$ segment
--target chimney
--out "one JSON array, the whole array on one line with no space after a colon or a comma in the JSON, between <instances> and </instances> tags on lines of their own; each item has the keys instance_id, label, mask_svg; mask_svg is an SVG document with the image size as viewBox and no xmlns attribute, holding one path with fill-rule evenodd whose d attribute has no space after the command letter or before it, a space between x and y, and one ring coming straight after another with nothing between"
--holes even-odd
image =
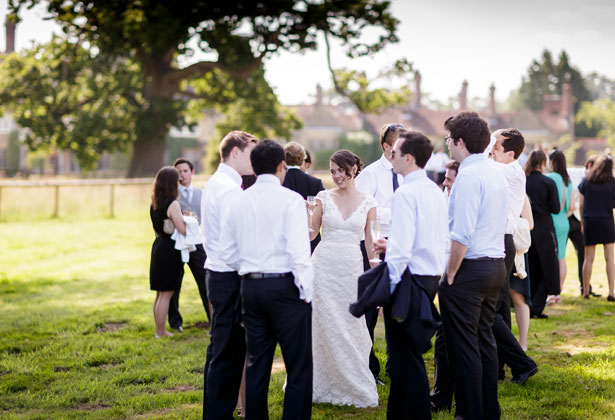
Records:
<instances>
[{"instance_id":1,"label":"chimney","mask_svg":"<svg viewBox=\"0 0 615 420\"><path fill-rule=\"evenodd\" d=\"M318 106L322 105L323 97L322 88L320 84L317 84L316 89L316 105Z\"/></svg>"},{"instance_id":2,"label":"chimney","mask_svg":"<svg viewBox=\"0 0 615 420\"><path fill-rule=\"evenodd\" d=\"M419 71L416 71L414 80L415 86L413 97L412 105L412 109L419 109L421 106L421 76Z\"/></svg>"},{"instance_id":3,"label":"chimney","mask_svg":"<svg viewBox=\"0 0 615 420\"><path fill-rule=\"evenodd\" d=\"M489 101L488 110L490 116L495 116L496 114L495 92L495 87L493 83L492 83L490 87Z\"/></svg>"},{"instance_id":4,"label":"chimney","mask_svg":"<svg viewBox=\"0 0 615 420\"><path fill-rule=\"evenodd\" d=\"M571 79L571 75L568 71L565 75L565 79L564 83L562 87L561 104L560 115L565 122L564 126L565 126L567 132L570 136L571 140L575 140L574 123L574 118L573 97Z\"/></svg>"},{"instance_id":5,"label":"chimney","mask_svg":"<svg viewBox=\"0 0 615 420\"><path fill-rule=\"evenodd\" d=\"M15 32L16 24L12 22L6 21L5 24L6 38L6 42L5 53L11 53L15 51Z\"/></svg>"},{"instance_id":6,"label":"chimney","mask_svg":"<svg viewBox=\"0 0 615 420\"><path fill-rule=\"evenodd\" d=\"M462 88L460 93L459 96L459 109L462 110L466 110L467 108L467 92L468 84L467 80L464 80L462 84Z\"/></svg>"}]
</instances>

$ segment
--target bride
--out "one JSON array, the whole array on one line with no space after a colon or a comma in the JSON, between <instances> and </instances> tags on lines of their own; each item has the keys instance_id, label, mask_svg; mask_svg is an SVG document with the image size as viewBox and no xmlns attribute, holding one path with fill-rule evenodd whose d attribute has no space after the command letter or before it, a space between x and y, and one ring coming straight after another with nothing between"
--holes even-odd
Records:
<instances>
[{"instance_id":1,"label":"bride","mask_svg":"<svg viewBox=\"0 0 615 420\"><path fill-rule=\"evenodd\" d=\"M372 250L370 221L376 220L376 199L361 193L355 186L355 179L362 166L361 160L349 150L339 150L330 158L330 171L336 188L318 193L312 219L311 239L315 238L322 225L322 238L312 257L314 272L314 292L312 306L313 402L369 407L378 405L378 395L374 378L369 369L369 355L372 344L364 318L356 318L349 313L348 307L357 297L357 279L363 272L363 266L360 242L364 233L367 250ZM375 256L370 254L370 260Z\"/></svg>"}]
</instances>

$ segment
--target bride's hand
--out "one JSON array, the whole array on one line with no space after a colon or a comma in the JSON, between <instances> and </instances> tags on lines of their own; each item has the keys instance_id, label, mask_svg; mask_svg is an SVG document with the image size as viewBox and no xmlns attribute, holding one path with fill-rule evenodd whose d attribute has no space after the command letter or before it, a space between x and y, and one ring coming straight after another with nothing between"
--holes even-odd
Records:
<instances>
[{"instance_id":1,"label":"bride's hand","mask_svg":"<svg viewBox=\"0 0 615 420\"><path fill-rule=\"evenodd\" d=\"M377 241L373 243L373 251L377 254L383 254L386 252L387 244L387 240L383 238L377 240Z\"/></svg>"}]
</instances>

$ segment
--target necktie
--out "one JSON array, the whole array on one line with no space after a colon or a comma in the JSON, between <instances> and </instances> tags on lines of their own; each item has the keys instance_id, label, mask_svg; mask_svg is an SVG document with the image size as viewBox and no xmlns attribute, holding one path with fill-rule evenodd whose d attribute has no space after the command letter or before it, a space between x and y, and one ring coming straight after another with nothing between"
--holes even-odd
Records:
<instances>
[{"instance_id":1,"label":"necktie","mask_svg":"<svg viewBox=\"0 0 615 420\"><path fill-rule=\"evenodd\" d=\"M392 173L393 191L395 192L396 190L399 186L397 175L392 169Z\"/></svg>"},{"instance_id":2,"label":"necktie","mask_svg":"<svg viewBox=\"0 0 615 420\"><path fill-rule=\"evenodd\" d=\"M190 192L191 191L187 188L186 187L183 191L184 195L185 198L188 203L190 202L189 198Z\"/></svg>"}]
</instances>

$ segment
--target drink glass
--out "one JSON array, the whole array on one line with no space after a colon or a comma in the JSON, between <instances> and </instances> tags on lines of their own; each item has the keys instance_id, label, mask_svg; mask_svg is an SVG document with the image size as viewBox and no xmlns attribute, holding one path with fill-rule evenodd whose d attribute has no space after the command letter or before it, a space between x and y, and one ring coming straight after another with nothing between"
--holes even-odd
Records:
<instances>
[{"instance_id":1,"label":"drink glass","mask_svg":"<svg viewBox=\"0 0 615 420\"><path fill-rule=\"evenodd\" d=\"M380 225L377 220L372 220L374 221L370 221L370 230L372 238L372 242L375 243L380 237L381 232L380 231ZM381 262L380 257L376 256L368 261L371 263L379 263Z\"/></svg>"},{"instance_id":2,"label":"drink glass","mask_svg":"<svg viewBox=\"0 0 615 420\"><path fill-rule=\"evenodd\" d=\"M314 232L315 230L312 226L312 218L316 204L316 197L314 196L307 196L308 209L309 219L309 232Z\"/></svg>"}]
</instances>

